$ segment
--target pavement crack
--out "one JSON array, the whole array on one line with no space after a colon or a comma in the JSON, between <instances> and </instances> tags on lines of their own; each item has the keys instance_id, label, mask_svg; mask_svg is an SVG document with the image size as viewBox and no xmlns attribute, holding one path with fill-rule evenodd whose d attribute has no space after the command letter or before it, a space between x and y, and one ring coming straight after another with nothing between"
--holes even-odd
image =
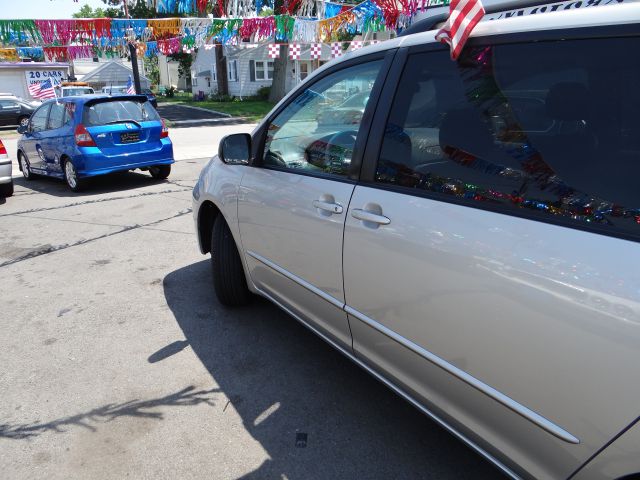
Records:
<instances>
[{"instance_id":1,"label":"pavement crack","mask_svg":"<svg viewBox=\"0 0 640 480\"><path fill-rule=\"evenodd\" d=\"M192 213L192 208L188 208L182 210L171 216L157 220L144 224L137 224L125 226L119 230L107 233L99 236L81 240L73 243L57 245L48 245L34 249L25 254L10 260L0 263L0 268L51 253L82 245L137 229L148 227Z\"/></svg>"},{"instance_id":2,"label":"pavement crack","mask_svg":"<svg viewBox=\"0 0 640 480\"><path fill-rule=\"evenodd\" d=\"M187 191L192 189L192 187L186 188L180 189L181 190L174 189L170 189L154 192L144 192L132 195L87 200L58 206L37 208L9 213L4 214L0 214L0 218L3 217L24 214L55 210L78 206L107 202L112 201L129 199L148 196L161 195L169 193L175 193Z\"/></svg>"}]
</instances>

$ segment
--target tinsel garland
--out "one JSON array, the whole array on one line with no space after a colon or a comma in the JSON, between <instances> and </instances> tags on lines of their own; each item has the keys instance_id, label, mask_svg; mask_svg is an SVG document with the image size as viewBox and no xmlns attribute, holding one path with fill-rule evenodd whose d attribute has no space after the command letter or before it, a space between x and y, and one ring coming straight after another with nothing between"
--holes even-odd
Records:
<instances>
[{"instance_id":1,"label":"tinsel garland","mask_svg":"<svg viewBox=\"0 0 640 480\"><path fill-rule=\"evenodd\" d=\"M32 39L37 42L42 41L42 38L34 20L0 20L0 38L4 44L10 44L14 38L15 40L16 33L28 34Z\"/></svg>"}]
</instances>

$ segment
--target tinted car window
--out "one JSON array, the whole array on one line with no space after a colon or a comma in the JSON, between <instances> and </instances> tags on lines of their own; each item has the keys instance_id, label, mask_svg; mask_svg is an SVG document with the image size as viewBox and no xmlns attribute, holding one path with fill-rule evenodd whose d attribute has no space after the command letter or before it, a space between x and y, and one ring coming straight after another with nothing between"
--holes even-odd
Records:
<instances>
[{"instance_id":1,"label":"tinted car window","mask_svg":"<svg viewBox=\"0 0 640 480\"><path fill-rule=\"evenodd\" d=\"M20 106L19 102L8 100L0 100L0 107L3 108L9 108L13 109L21 107Z\"/></svg>"},{"instance_id":2,"label":"tinted car window","mask_svg":"<svg viewBox=\"0 0 640 480\"><path fill-rule=\"evenodd\" d=\"M597 226L619 234L640 235L640 192L637 187L640 170L640 99L640 58L624 55L625 49L640 47L640 38L551 42L470 48L466 50L457 63L450 60L447 52L422 53L410 55L388 120L376 172L376 181L426 192L444 200L454 197L459 202L525 214L539 218L560 219L574 225Z\"/></svg>"},{"instance_id":3,"label":"tinted car window","mask_svg":"<svg viewBox=\"0 0 640 480\"><path fill-rule=\"evenodd\" d=\"M381 66L381 60L344 69L328 76L311 85L298 95L269 125L264 154L264 165L272 166L300 171L341 176L347 176L360 123L369 95ZM361 101L357 109L341 108L344 101L357 94L361 94Z\"/></svg>"},{"instance_id":4,"label":"tinted car window","mask_svg":"<svg viewBox=\"0 0 640 480\"><path fill-rule=\"evenodd\" d=\"M149 102L141 102L130 100L115 100L105 101L90 105L85 107L83 115L85 124L93 126L106 124L126 120L133 120L138 122L149 121L160 121L159 115Z\"/></svg>"},{"instance_id":5,"label":"tinted car window","mask_svg":"<svg viewBox=\"0 0 640 480\"><path fill-rule=\"evenodd\" d=\"M30 124L31 125L30 129L32 132L36 132L45 131L46 127L48 113L51 106L51 104L46 104L48 105L44 105L34 112L31 117Z\"/></svg>"}]
</instances>

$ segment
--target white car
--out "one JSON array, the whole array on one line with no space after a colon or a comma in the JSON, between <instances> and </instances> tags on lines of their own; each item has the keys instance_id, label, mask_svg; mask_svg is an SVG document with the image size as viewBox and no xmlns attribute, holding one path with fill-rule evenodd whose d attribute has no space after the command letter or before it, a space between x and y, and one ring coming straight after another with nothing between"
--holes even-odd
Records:
<instances>
[{"instance_id":1,"label":"white car","mask_svg":"<svg viewBox=\"0 0 640 480\"><path fill-rule=\"evenodd\" d=\"M239 305L255 294L265 296L515 479L640 479L640 187L640 3L607 5L597 0L528 8L536 14L480 22L456 62L451 60L448 49L434 40L436 30L414 33L353 52L320 68L273 109L251 134L230 135L221 142L218 154L203 170L193 192L193 210L201 253L211 253L215 292L223 305ZM327 101L355 90L368 99L361 116L339 116L319 126L318 117Z\"/></svg>"},{"instance_id":2,"label":"white car","mask_svg":"<svg viewBox=\"0 0 640 480\"><path fill-rule=\"evenodd\" d=\"M1 139L0 140L0 197L8 197L13 195L14 189L12 177L12 162L8 155L7 151Z\"/></svg>"}]
</instances>

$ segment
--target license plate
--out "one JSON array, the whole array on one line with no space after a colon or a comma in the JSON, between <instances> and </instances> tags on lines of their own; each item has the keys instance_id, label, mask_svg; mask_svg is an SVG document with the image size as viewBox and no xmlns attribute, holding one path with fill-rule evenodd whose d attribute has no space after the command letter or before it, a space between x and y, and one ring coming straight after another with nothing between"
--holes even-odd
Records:
<instances>
[{"instance_id":1,"label":"license plate","mask_svg":"<svg viewBox=\"0 0 640 480\"><path fill-rule=\"evenodd\" d=\"M120 137L121 143L131 143L140 141L140 136L139 132L125 132L127 133L122 133Z\"/></svg>"}]
</instances>

